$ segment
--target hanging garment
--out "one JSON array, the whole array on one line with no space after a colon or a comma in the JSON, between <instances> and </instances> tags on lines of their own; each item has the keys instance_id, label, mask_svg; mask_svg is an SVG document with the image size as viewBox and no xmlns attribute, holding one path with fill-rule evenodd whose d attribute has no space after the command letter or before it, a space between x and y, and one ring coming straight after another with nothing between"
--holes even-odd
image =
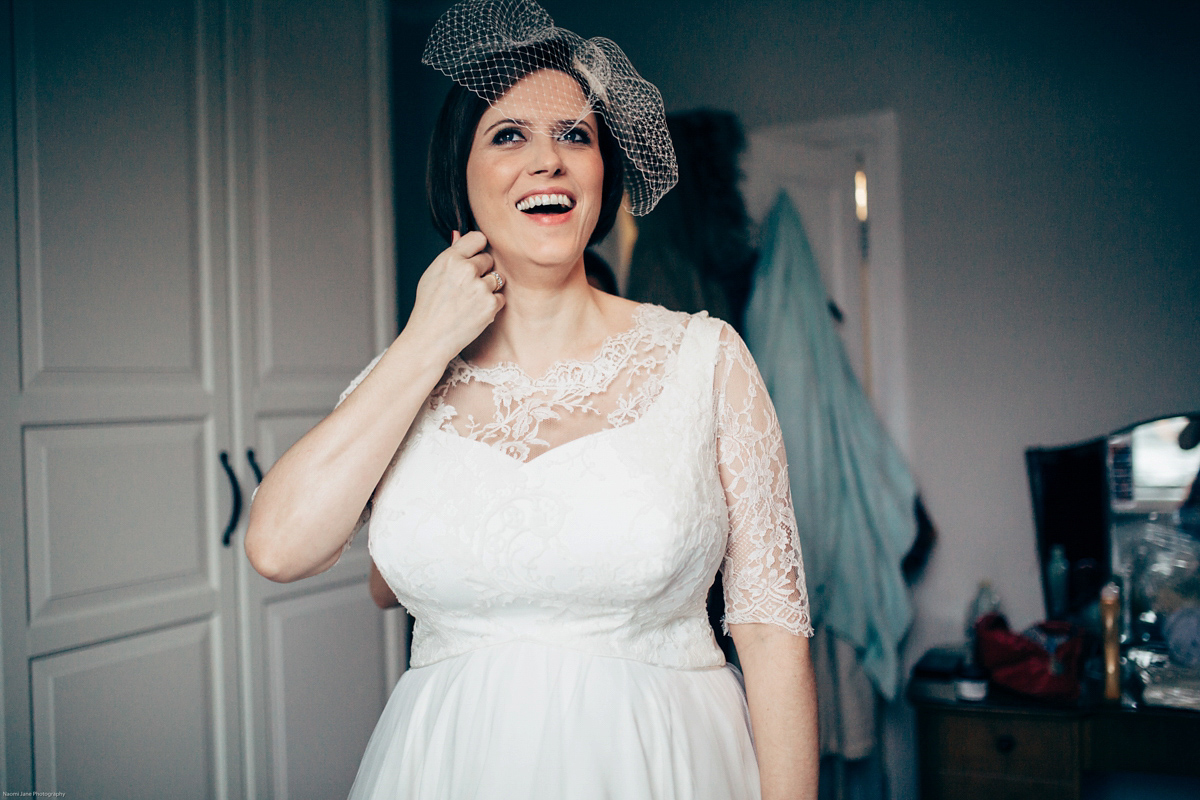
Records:
<instances>
[{"instance_id":1,"label":"hanging garment","mask_svg":"<svg viewBox=\"0 0 1200 800\"><path fill-rule=\"evenodd\" d=\"M699 264L676 242L681 230L682 211L679 203L667 200L673 196L669 193L654 211L639 223L637 241L634 248L626 296L633 300L661 305L671 310L693 313L705 311L722 320L729 321L735 316L729 298L716 280L702 273Z\"/></svg>"},{"instance_id":2,"label":"hanging garment","mask_svg":"<svg viewBox=\"0 0 1200 800\"><path fill-rule=\"evenodd\" d=\"M781 193L763 226L760 259L746 317L746 338L777 409L786 446L814 625L822 622L836 635L854 645L864 670L883 698L891 700L896 694L899 677L898 647L913 618L900 564L915 540L915 483L900 453L887 434L853 372L828 311L829 300L798 213L785 193Z\"/></svg>"},{"instance_id":3,"label":"hanging garment","mask_svg":"<svg viewBox=\"0 0 1200 800\"><path fill-rule=\"evenodd\" d=\"M704 310L741 330L742 314L750 286L756 254L750 244L749 218L738 186L740 176L738 157L746 144L740 120L732 113L706 109L668 115L667 121L678 159L679 181L651 213L639 219L637 239L630 264L627 295L630 299L662 305L673 310L695 313Z\"/></svg>"},{"instance_id":4,"label":"hanging garment","mask_svg":"<svg viewBox=\"0 0 1200 800\"><path fill-rule=\"evenodd\" d=\"M823 624L817 626L810 643L818 700L819 750L821 757L834 756L851 761L865 758L874 751L876 740L876 710L877 696L870 681L858 661L857 654L853 645L829 631L828 627Z\"/></svg>"}]
</instances>

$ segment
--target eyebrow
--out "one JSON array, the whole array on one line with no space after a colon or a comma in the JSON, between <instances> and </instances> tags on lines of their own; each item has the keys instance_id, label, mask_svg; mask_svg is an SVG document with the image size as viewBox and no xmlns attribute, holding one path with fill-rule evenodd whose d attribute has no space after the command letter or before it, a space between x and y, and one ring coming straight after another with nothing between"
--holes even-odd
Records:
<instances>
[{"instance_id":1,"label":"eyebrow","mask_svg":"<svg viewBox=\"0 0 1200 800\"><path fill-rule=\"evenodd\" d=\"M510 118L505 118L495 122L484 131L485 135L491 132L494 128L505 125L512 125L529 129L532 129L532 124L526 120ZM585 120L558 120L557 123L561 130L567 130L577 127L581 127L586 129L594 135L595 132L591 125Z\"/></svg>"}]
</instances>

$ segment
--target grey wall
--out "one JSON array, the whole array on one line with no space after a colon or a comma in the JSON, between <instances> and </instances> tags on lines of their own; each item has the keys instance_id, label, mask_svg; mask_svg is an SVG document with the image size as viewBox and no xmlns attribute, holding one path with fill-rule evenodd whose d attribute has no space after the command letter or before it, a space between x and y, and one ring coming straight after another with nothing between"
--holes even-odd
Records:
<instances>
[{"instance_id":1,"label":"grey wall","mask_svg":"<svg viewBox=\"0 0 1200 800\"><path fill-rule=\"evenodd\" d=\"M1195 218L1200 159L1195 146L1200 79L1194 3L1045 3L1026 0L986 3L761 0L742 3L699 0L571 2L544 0L556 22L585 36L604 35L618 41L644 76L658 84L670 111L705 105L735 110L748 126L893 109L900 119L913 465L942 537L916 593L917 619L909 644L909 663L932 643L959 638L964 610L980 578L993 579L1014 626L1023 627L1043 615L1023 454L1026 446L1067 442L1101 434L1141 418L1200 406L1200 239ZM893 760L911 764L902 711L891 725ZM896 797L913 796L912 767L900 769Z\"/></svg>"}]
</instances>

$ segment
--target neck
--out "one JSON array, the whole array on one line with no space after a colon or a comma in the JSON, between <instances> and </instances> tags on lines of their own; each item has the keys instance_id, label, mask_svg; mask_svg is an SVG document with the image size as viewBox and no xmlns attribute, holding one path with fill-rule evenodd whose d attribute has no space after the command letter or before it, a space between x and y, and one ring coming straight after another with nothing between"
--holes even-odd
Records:
<instances>
[{"instance_id":1,"label":"neck","mask_svg":"<svg viewBox=\"0 0 1200 800\"><path fill-rule=\"evenodd\" d=\"M474 362L486 364L502 361L514 361L530 375L542 375L555 361L583 356L593 351L606 335L606 325L595 292L587 282L582 257L568 270L498 268L506 277L505 305L492 324L464 354Z\"/></svg>"}]
</instances>

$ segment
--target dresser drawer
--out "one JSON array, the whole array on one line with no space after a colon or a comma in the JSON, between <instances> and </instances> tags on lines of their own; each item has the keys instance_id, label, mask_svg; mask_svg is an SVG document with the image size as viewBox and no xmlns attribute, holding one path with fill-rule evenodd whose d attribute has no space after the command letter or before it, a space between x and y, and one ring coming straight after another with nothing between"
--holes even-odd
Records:
<instances>
[{"instance_id":1,"label":"dresser drawer","mask_svg":"<svg viewBox=\"0 0 1200 800\"><path fill-rule=\"evenodd\" d=\"M983 713L922 709L921 714L922 769L940 773L990 775L1003 778L1055 782L1073 782L1078 779L1080 767L1079 746L1079 726L1077 720L1065 717L997 712Z\"/></svg>"},{"instance_id":2,"label":"dresser drawer","mask_svg":"<svg viewBox=\"0 0 1200 800\"><path fill-rule=\"evenodd\" d=\"M1164 773L1182 776L1200 776L1200 760L1194 758L1200 736L1200 713L1166 709L1126 709L1116 705L1079 708L1045 707L1003 696L978 703L956 702L950 681L915 680L909 685L909 698L916 712L921 800L1080 800L1082 777L1087 773L1126 772Z\"/></svg>"},{"instance_id":3,"label":"dresser drawer","mask_svg":"<svg viewBox=\"0 0 1200 800\"><path fill-rule=\"evenodd\" d=\"M922 800L1079 800L1078 784L1069 782L1040 781L1015 778L1005 778L993 775L939 773L929 777L923 784Z\"/></svg>"}]
</instances>

